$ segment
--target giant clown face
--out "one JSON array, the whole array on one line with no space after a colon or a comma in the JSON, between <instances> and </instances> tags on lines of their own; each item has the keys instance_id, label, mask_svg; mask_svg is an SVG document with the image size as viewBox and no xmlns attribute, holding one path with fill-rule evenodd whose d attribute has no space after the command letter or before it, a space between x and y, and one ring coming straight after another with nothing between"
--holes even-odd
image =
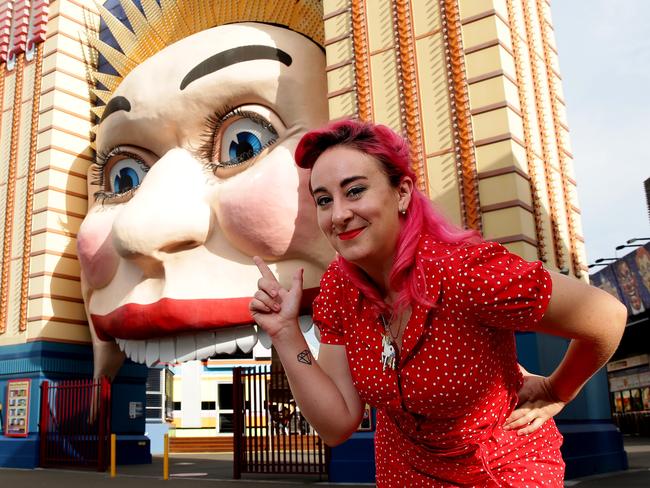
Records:
<instances>
[{"instance_id":1,"label":"giant clown face","mask_svg":"<svg viewBox=\"0 0 650 488\"><path fill-rule=\"evenodd\" d=\"M123 359L120 349L134 360L151 364L160 361L193 360L232 350L237 345L248 350L256 341L248 306L260 274L250 258L258 254L270 263L281 283L287 284L297 267L305 268L305 304L314 295L320 275L334 254L317 227L314 205L308 190L308 173L296 167L292 152L303 133L327 122L325 55L315 43L288 29L257 23L222 25L190 36L157 53L131 71L115 91L104 112L97 133L97 161L89 173L90 208L78 234L78 253L82 268L82 291L92 329L95 354L95 373L114 375Z\"/></svg>"}]
</instances>

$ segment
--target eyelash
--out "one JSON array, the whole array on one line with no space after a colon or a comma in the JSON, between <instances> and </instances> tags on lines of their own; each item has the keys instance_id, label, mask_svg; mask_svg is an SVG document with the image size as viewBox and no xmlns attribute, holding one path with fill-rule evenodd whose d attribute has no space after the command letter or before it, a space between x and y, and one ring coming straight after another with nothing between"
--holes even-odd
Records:
<instances>
[{"instance_id":1,"label":"eyelash","mask_svg":"<svg viewBox=\"0 0 650 488\"><path fill-rule=\"evenodd\" d=\"M360 198L361 194L366 191L367 188L363 186L357 186L349 188L346 192L346 196L349 198L356 199ZM322 207L326 205L332 201L332 198L328 196L323 196L316 199L316 206ZM326 199L328 201L322 201Z\"/></svg>"},{"instance_id":2,"label":"eyelash","mask_svg":"<svg viewBox=\"0 0 650 488\"><path fill-rule=\"evenodd\" d=\"M276 130L268 121L258 114L254 112L226 106L222 109L207 117L205 121L206 127L201 137L202 143L197 152L198 157L206 162L204 166L209 171L214 172L217 168L226 166L230 168L246 163L250 158L234 161L230 160L225 162L219 161L213 161L215 150L217 137L220 129L227 120L236 116L250 119L260 124L265 128L277 136ZM275 143L277 139L262 146L258 154Z\"/></svg>"},{"instance_id":3,"label":"eyelash","mask_svg":"<svg viewBox=\"0 0 650 488\"><path fill-rule=\"evenodd\" d=\"M110 158L118 154L138 161L145 171L148 171L148 165L142 159L142 157L132 152L124 150L119 146L106 151L101 151L96 154L96 159L92 169L92 173L93 179L90 183L104 189L105 181L105 168ZM138 187L136 187L121 193L110 192L103 189L98 191L93 194L94 199L102 205L108 200L118 197L127 197L136 191Z\"/></svg>"}]
</instances>

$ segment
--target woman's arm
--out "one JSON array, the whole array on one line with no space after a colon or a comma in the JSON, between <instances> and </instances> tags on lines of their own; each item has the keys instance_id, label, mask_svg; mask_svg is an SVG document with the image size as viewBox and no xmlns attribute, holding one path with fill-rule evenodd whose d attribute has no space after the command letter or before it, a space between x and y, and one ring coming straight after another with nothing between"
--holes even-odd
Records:
<instances>
[{"instance_id":1,"label":"woman's arm","mask_svg":"<svg viewBox=\"0 0 650 488\"><path fill-rule=\"evenodd\" d=\"M551 272L552 286L551 298L543 318L532 330L572 339L564 357L560 364L549 377L526 374L524 380L524 385L519 393L520 403L505 423L505 429L519 429L517 434L524 435L537 430L547 419L557 414L570 401L575 398L584 385L608 360L616 350L624 330L627 317L627 311L624 305L606 292L575 279Z\"/></svg>"},{"instance_id":2,"label":"woman's arm","mask_svg":"<svg viewBox=\"0 0 650 488\"><path fill-rule=\"evenodd\" d=\"M552 393L558 399L565 402L571 401L590 377L602 367L614 353L621 339L627 319L627 311L624 305L606 292L577 280L555 273L551 273L553 286L550 302L542 320L535 330L572 339L566 354L558 367L549 377L549 382Z\"/></svg>"},{"instance_id":3,"label":"woman's arm","mask_svg":"<svg viewBox=\"0 0 650 488\"><path fill-rule=\"evenodd\" d=\"M259 289L251 303L250 309L256 322L268 333L283 365L293 394L301 412L328 445L333 446L342 443L357 429L362 417L363 405L353 384L346 357L345 346L321 344L317 363L312 357L309 348L299 327L297 319L302 291L302 271L295 274L291 290L286 290L281 287L265 263L257 257L255 261L262 275L258 283Z\"/></svg>"}]
</instances>

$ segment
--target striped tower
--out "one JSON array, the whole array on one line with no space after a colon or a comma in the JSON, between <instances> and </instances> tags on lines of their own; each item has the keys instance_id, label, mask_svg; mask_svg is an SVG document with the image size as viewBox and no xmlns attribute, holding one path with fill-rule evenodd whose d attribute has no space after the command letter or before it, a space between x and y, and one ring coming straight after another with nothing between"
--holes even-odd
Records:
<instances>
[{"instance_id":1,"label":"striped tower","mask_svg":"<svg viewBox=\"0 0 650 488\"><path fill-rule=\"evenodd\" d=\"M460 225L480 231L486 239L501 243L527 260L541 260L549 268L587 281L586 262L562 86L548 0L324 0L324 13L330 118L355 117L385 124L407 136L418 184L450 219ZM620 438L609 416L606 379L599 373L558 420L565 437L564 451L568 476L620 469L626 464ZM517 335L521 362L535 372L547 374L559 363L568 341L530 333ZM345 458L362 448L357 444L351 452L333 450L333 460L345 465Z\"/></svg>"},{"instance_id":2,"label":"striped tower","mask_svg":"<svg viewBox=\"0 0 650 488\"><path fill-rule=\"evenodd\" d=\"M87 28L96 29L99 21L94 3L82 0L1 0L0 5L0 203L0 242L2 246L0 281L0 403L6 405L7 380L19 378L32 379L27 435L22 442L10 442L0 434L0 466L34 467L38 460L39 384L45 379L73 378L92 375L92 348L80 288L80 270L76 255L76 234L87 208L86 171L94 156L90 147L91 107L84 60L87 50L82 39Z\"/></svg>"}]
</instances>

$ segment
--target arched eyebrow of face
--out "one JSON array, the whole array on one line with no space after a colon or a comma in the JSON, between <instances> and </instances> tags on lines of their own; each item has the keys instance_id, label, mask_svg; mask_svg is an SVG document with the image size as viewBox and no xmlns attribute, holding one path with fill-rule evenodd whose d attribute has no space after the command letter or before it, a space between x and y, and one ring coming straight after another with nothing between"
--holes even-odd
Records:
<instances>
[{"instance_id":1,"label":"arched eyebrow of face","mask_svg":"<svg viewBox=\"0 0 650 488\"><path fill-rule=\"evenodd\" d=\"M206 59L198 64L187 73L181 82L180 86L180 90L184 90L193 81L231 65L247 61L265 59L278 61L289 67L292 63L292 59L290 55L284 51L274 47L261 45L250 45L237 47L221 52Z\"/></svg>"},{"instance_id":2,"label":"arched eyebrow of face","mask_svg":"<svg viewBox=\"0 0 650 488\"><path fill-rule=\"evenodd\" d=\"M118 111L124 111L128 112L132 109L129 100L122 96L118 96L112 98L107 104L102 115L100 119L100 124L110 115Z\"/></svg>"}]
</instances>

